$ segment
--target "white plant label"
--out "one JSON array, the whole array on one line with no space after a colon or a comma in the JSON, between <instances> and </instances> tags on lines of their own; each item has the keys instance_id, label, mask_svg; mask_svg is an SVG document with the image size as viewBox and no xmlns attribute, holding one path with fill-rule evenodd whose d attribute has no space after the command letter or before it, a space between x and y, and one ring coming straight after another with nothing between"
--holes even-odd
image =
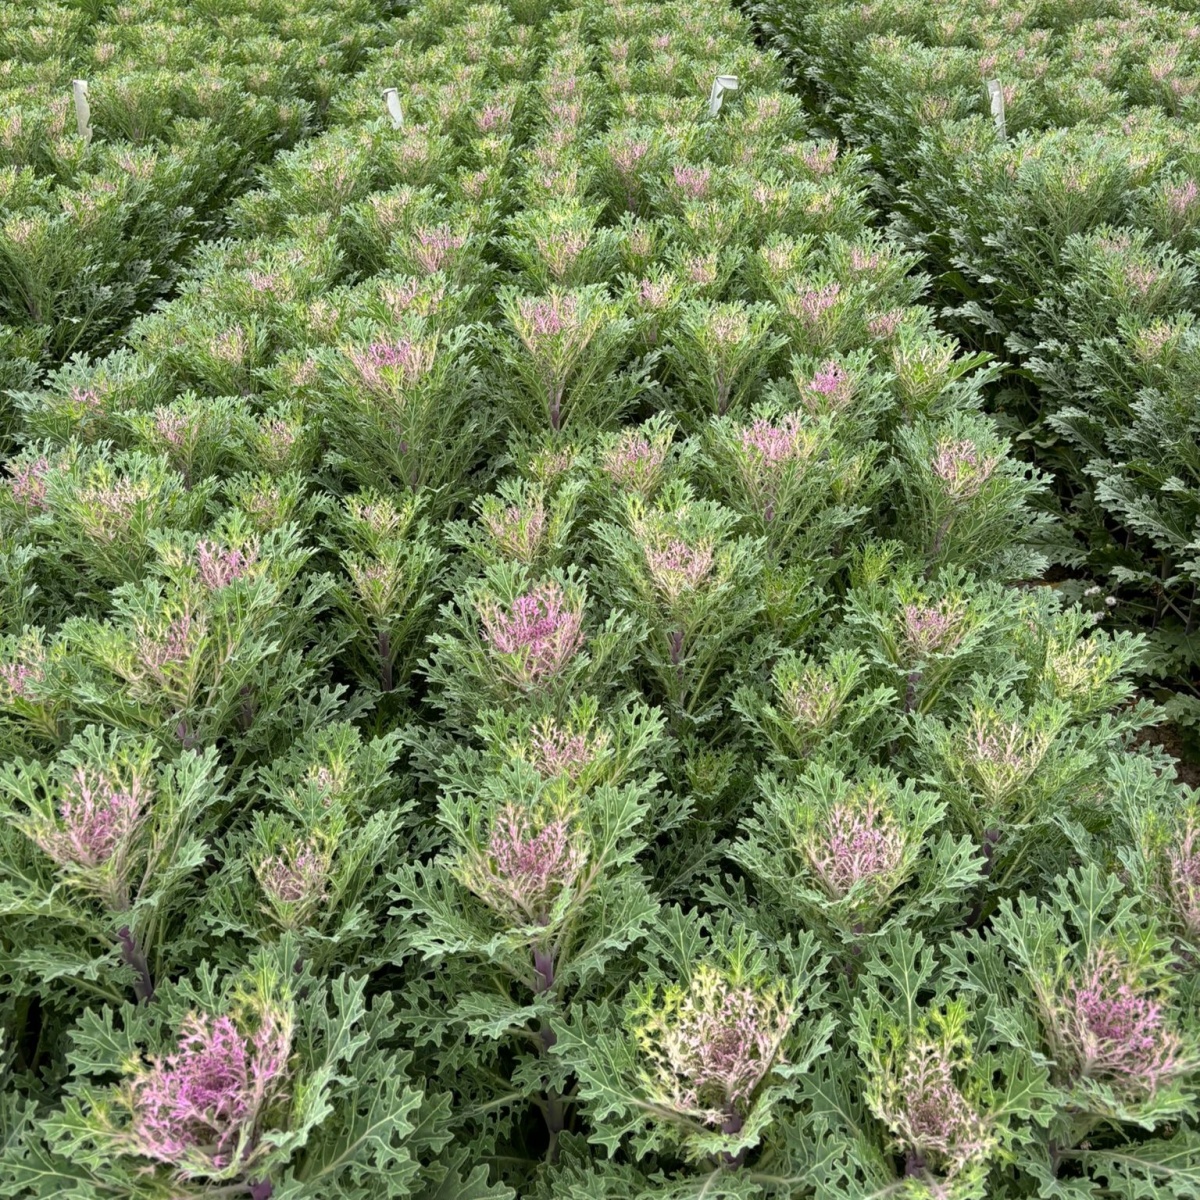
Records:
<instances>
[{"instance_id":1,"label":"white plant label","mask_svg":"<svg viewBox=\"0 0 1200 1200\"><path fill-rule=\"evenodd\" d=\"M403 128L404 120L398 89L394 88L384 89L383 96L395 130Z\"/></svg>"},{"instance_id":2,"label":"white plant label","mask_svg":"<svg viewBox=\"0 0 1200 1200\"><path fill-rule=\"evenodd\" d=\"M998 135L1001 140L1006 140L1006 124L1004 95L1002 86L998 78L986 81L986 86L990 104L990 110L993 117Z\"/></svg>"},{"instance_id":3,"label":"white plant label","mask_svg":"<svg viewBox=\"0 0 1200 1200\"><path fill-rule=\"evenodd\" d=\"M721 109L724 93L738 90L738 77L731 75L716 75L709 95L709 115L714 118Z\"/></svg>"},{"instance_id":4,"label":"white plant label","mask_svg":"<svg viewBox=\"0 0 1200 1200\"><path fill-rule=\"evenodd\" d=\"M73 95L79 136L86 142L90 143L92 136L90 121L90 107L88 99L88 84L86 80L73 80Z\"/></svg>"}]
</instances>

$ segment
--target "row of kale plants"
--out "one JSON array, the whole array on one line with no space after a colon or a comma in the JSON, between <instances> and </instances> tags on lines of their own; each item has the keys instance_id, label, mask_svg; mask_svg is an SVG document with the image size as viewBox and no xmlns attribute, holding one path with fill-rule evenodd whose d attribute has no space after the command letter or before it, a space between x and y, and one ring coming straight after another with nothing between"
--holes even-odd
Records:
<instances>
[{"instance_id":1,"label":"row of kale plants","mask_svg":"<svg viewBox=\"0 0 1200 1200\"><path fill-rule=\"evenodd\" d=\"M936 274L944 325L1013 365L994 403L1029 458L1053 475L1073 539L1058 554L1092 604L1115 603L1127 625L1151 630L1148 667L1175 719L1194 733L1200 720L1200 409L1195 400L1200 343L1195 314L1200 308L1195 258L1200 217L1195 119L1200 99L1200 32L1193 5L1109 0L995 5L977 0L931 5L914 0L754 0L749 6L766 41L776 47L849 143L870 152L900 234ZM999 86L1002 113L994 114L988 81Z\"/></svg>"},{"instance_id":2,"label":"row of kale plants","mask_svg":"<svg viewBox=\"0 0 1200 1200\"><path fill-rule=\"evenodd\" d=\"M170 290L195 239L220 232L220 216L227 201L253 184L256 168L321 125L340 78L360 68L367 49L388 41L393 6L380 0L355 0L334 7L318 0L286 5L273 0L231 0L185 7L162 0L141 0L123 5L20 1L0 4L0 388L27 386L37 369L113 343L133 318ZM85 110L77 113L73 90L76 79L86 84Z\"/></svg>"},{"instance_id":3,"label":"row of kale plants","mask_svg":"<svg viewBox=\"0 0 1200 1200\"><path fill-rule=\"evenodd\" d=\"M277 158L261 188L230 205L230 240L204 249L176 300L137 323L121 351L68 365L19 398L20 449L0 498L0 756L6 1100L0 1194L85 1196L786 1197L1195 1194L1200 1148L1191 1085L1199 1068L1200 818L1162 753L1132 743L1157 712L1133 695L1146 644L1038 585L1054 530L1039 510L1047 489L981 408L998 370L935 329L914 255L874 229L865 160L819 138L740 15L694 1L429 2L405 16L382 63L404 77L405 128L347 104L329 132ZM708 90L717 73L739 79L713 114Z\"/></svg>"},{"instance_id":4,"label":"row of kale plants","mask_svg":"<svg viewBox=\"0 0 1200 1200\"><path fill-rule=\"evenodd\" d=\"M430 2L396 22L389 47L330 107L330 131L278 156L260 188L229 208L230 239L203 247L176 300L137 324L127 347L97 361L75 360L17 403L23 450L11 465L3 519L6 641L3 681L5 783L3 988L7 1087L1 1193L10 1195L493 1196L486 1174L452 1144L451 1097L422 1086L391 990L367 983L399 954L388 930L386 867L422 852L423 831L402 773L395 701L407 687L442 558L419 536L426 517L446 514L486 432L470 411L480 394L465 345L491 300L475 243L486 245L508 186L511 125L535 64L536 8L521 25L502 7ZM456 395L402 405L406 347L436 348ZM380 98L380 82L405 81L403 129L396 129Z\"/></svg>"}]
</instances>

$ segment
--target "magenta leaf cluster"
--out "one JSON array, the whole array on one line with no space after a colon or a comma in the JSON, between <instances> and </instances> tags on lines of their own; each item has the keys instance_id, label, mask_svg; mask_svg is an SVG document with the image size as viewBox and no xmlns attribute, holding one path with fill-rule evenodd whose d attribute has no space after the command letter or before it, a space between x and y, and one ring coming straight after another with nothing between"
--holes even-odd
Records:
<instances>
[{"instance_id":1,"label":"magenta leaf cluster","mask_svg":"<svg viewBox=\"0 0 1200 1200\"><path fill-rule=\"evenodd\" d=\"M253 1161L269 1110L285 1099L293 1029L286 1015L266 1007L253 1034L245 1035L231 1017L191 1013L181 1027L177 1051L143 1069L131 1083L132 1124L129 1136L136 1153L176 1166L187 1176L218 1173Z\"/></svg>"}]
</instances>

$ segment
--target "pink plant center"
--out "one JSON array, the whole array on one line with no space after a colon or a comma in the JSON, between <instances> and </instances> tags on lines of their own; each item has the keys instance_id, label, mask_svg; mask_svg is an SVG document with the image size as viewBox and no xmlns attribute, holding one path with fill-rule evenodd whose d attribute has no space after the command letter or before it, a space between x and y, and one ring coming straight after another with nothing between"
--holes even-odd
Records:
<instances>
[{"instance_id":1,"label":"pink plant center","mask_svg":"<svg viewBox=\"0 0 1200 1200\"><path fill-rule=\"evenodd\" d=\"M321 791L334 792L341 790L333 771L327 765L320 765L310 770L309 778Z\"/></svg>"},{"instance_id":2,"label":"pink plant center","mask_svg":"<svg viewBox=\"0 0 1200 1200\"><path fill-rule=\"evenodd\" d=\"M400 146L400 159L402 164L407 167L423 167L429 162L431 151L430 143L427 137L410 133L408 139ZM341 179L338 183L346 183L348 179Z\"/></svg>"},{"instance_id":3,"label":"pink plant center","mask_svg":"<svg viewBox=\"0 0 1200 1200\"><path fill-rule=\"evenodd\" d=\"M253 1037L242 1035L231 1018L192 1013L182 1023L177 1051L143 1070L132 1080L133 1142L139 1155L193 1170L221 1170L253 1154L268 1107L282 1097L287 1078L292 1035L291 1023L283 1013L267 1008Z\"/></svg>"},{"instance_id":4,"label":"pink plant center","mask_svg":"<svg viewBox=\"0 0 1200 1200\"><path fill-rule=\"evenodd\" d=\"M855 246L851 248L850 259L852 269L858 272L866 272L878 270L885 260L883 255L879 253L866 251L861 247Z\"/></svg>"},{"instance_id":5,"label":"pink plant center","mask_svg":"<svg viewBox=\"0 0 1200 1200\"><path fill-rule=\"evenodd\" d=\"M872 338L881 341L885 341L893 337L904 318L904 310L897 308L884 313L875 314L868 319L867 326L868 332Z\"/></svg>"},{"instance_id":6,"label":"pink plant center","mask_svg":"<svg viewBox=\"0 0 1200 1200\"><path fill-rule=\"evenodd\" d=\"M630 254L639 259L646 259L653 256L655 247L654 237L651 230L643 227L636 227L627 232L627 244ZM645 304L645 286L648 280L642 280L639 292Z\"/></svg>"},{"instance_id":7,"label":"pink plant center","mask_svg":"<svg viewBox=\"0 0 1200 1200\"><path fill-rule=\"evenodd\" d=\"M38 223L28 218L20 218L7 222L5 232L8 238L17 245L24 245L38 227Z\"/></svg>"},{"instance_id":8,"label":"pink plant center","mask_svg":"<svg viewBox=\"0 0 1200 1200\"><path fill-rule=\"evenodd\" d=\"M385 616L390 611L397 587L403 583L404 575L401 565L392 558L383 560L355 559L345 561L345 567L358 596L373 615L379 617Z\"/></svg>"},{"instance_id":9,"label":"pink plant center","mask_svg":"<svg viewBox=\"0 0 1200 1200\"><path fill-rule=\"evenodd\" d=\"M1104 236L1097 239L1097 245L1106 252L1112 255L1119 255L1130 249L1132 243L1129 235L1123 233L1110 236Z\"/></svg>"},{"instance_id":10,"label":"pink plant center","mask_svg":"<svg viewBox=\"0 0 1200 1200\"><path fill-rule=\"evenodd\" d=\"M731 308L723 308L711 314L706 325L706 333L718 350L734 350L743 343L749 335L749 320L745 312Z\"/></svg>"},{"instance_id":11,"label":"pink plant center","mask_svg":"<svg viewBox=\"0 0 1200 1200\"><path fill-rule=\"evenodd\" d=\"M138 655L143 665L155 673L161 673L166 667L186 662L191 656L201 633L200 625L189 612L185 611L171 621L162 637L157 639L143 635L138 644Z\"/></svg>"},{"instance_id":12,"label":"pink plant center","mask_svg":"<svg viewBox=\"0 0 1200 1200\"><path fill-rule=\"evenodd\" d=\"M320 852L315 842L310 839L281 854L269 856L260 863L257 874L264 892L274 902L284 905L296 905L324 900L329 862Z\"/></svg>"},{"instance_id":13,"label":"pink plant center","mask_svg":"<svg viewBox=\"0 0 1200 1200\"><path fill-rule=\"evenodd\" d=\"M826 142L805 150L801 157L807 168L815 175L824 176L832 171L838 158L839 148L836 142Z\"/></svg>"},{"instance_id":14,"label":"pink plant center","mask_svg":"<svg viewBox=\"0 0 1200 1200\"><path fill-rule=\"evenodd\" d=\"M579 103L569 103L560 101L549 104L549 112L552 125L556 125L564 129L572 129L580 123L583 110Z\"/></svg>"},{"instance_id":15,"label":"pink plant center","mask_svg":"<svg viewBox=\"0 0 1200 1200\"><path fill-rule=\"evenodd\" d=\"M574 333L580 328L581 320L578 297L568 293L544 297L521 297L518 302L519 330L524 341L532 349L547 339Z\"/></svg>"},{"instance_id":16,"label":"pink plant center","mask_svg":"<svg viewBox=\"0 0 1200 1200\"><path fill-rule=\"evenodd\" d=\"M355 500L348 502L347 510L352 520L366 526L373 533L379 536L385 536L400 526L401 517L397 509L387 499L379 498L371 501Z\"/></svg>"},{"instance_id":17,"label":"pink plant center","mask_svg":"<svg viewBox=\"0 0 1200 1200\"><path fill-rule=\"evenodd\" d=\"M432 342L417 342L407 337L393 343L372 343L363 350L352 349L348 353L363 384L370 389L386 391L397 385L404 387L412 386L429 373L434 363L435 347Z\"/></svg>"},{"instance_id":18,"label":"pink plant center","mask_svg":"<svg viewBox=\"0 0 1200 1200\"><path fill-rule=\"evenodd\" d=\"M774 212L781 214L785 211L791 196L790 191L786 188L772 188L760 183L754 186L751 193L752 198L763 214Z\"/></svg>"},{"instance_id":19,"label":"pink plant center","mask_svg":"<svg viewBox=\"0 0 1200 1200\"><path fill-rule=\"evenodd\" d=\"M1200 823L1190 819L1185 825L1175 847L1170 850L1167 857L1168 890L1176 913L1192 939L1200 941Z\"/></svg>"},{"instance_id":20,"label":"pink plant center","mask_svg":"<svg viewBox=\"0 0 1200 1200\"><path fill-rule=\"evenodd\" d=\"M837 305L841 295L841 286L837 283L831 283L818 288L812 288L786 296L785 306L790 315L810 329L816 329L821 323L824 316Z\"/></svg>"},{"instance_id":21,"label":"pink plant center","mask_svg":"<svg viewBox=\"0 0 1200 1200\"><path fill-rule=\"evenodd\" d=\"M568 230L560 230L546 236L535 238L535 243L553 278L560 282L564 281L574 265L587 247L589 239L583 232Z\"/></svg>"},{"instance_id":22,"label":"pink plant center","mask_svg":"<svg viewBox=\"0 0 1200 1200\"><path fill-rule=\"evenodd\" d=\"M281 488L265 481L259 481L254 491L247 493L242 501L245 510L260 529L272 529L281 524L290 510L286 497Z\"/></svg>"},{"instance_id":23,"label":"pink plant center","mask_svg":"<svg viewBox=\"0 0 1200 1200\"><path fill-rule=\"evenodd\" d=\"M19 661L0 663L0 703L12 703L15 699L29 700L33 699L38 685L45 681L45 672L42 663Z\"/></svg>"},{"instance_id":24,"label":"pink plant center","mask_svg":"<svg viewBox=\"0 0 1200 1200\"><path fill-rule=\"evenodd\" d=\"M261 445L266 459L274 465L285 465L299 438L299 428L296 424L280 419L274 419L264 422L261 428Z\"/></svg>"},{"instance_id":25,"label":"pink plant center","mask_svg":"<svg viewBox=\"0 0 1200 1200\"><path fill-rule=\"evenodd\" d=\"M152 495L152 484L147 480L136 481L123 477L110 485L97 485L80 489L78 496L82 504L92 509L94 520L88 522L89 533L100 541L111 542L131 524L140 507L148 504Z\"/></svg>"},{"instance_id":26,"label":"pink plant center","mask_svg":"<svg viewBox=\"0 0 1200 1200\"><path fill-rule=\"evenodd\" d=\"M445 289L443 285L432 286L428 281L414 278L386 285L381 288L383 297L390 311L397 319L407 313L412 312L425 316L431 315L437 311L445 295Z\"/></svg>"},{"instance_id":27,"label":"pink plant center","mask_svg":"<svg viewBox=\"0 0 1200 1200\"><path fill-rule=\"evenodd\" d=\"M667 442L652 442L648 439L631 431L626 431L615 445L604 452L602 467L606 474L621 486L644 495L652 491L657 484L666 458L668 447Z\"/></svg>"},{"instance_id":28,"label":"pink plant center","mask_svg":"<svg viewBox=\"0 0 1200 1200\"><path fill-rule=\"evenodd\" d=\"M528 564L537 554L546 531L546 517L543 504L539 499L524 507L515 505L485 510L482 515L482 521L496 545L504 554Z\"/></svg>"},{"instance_id":29,"label":"pink plant center","mask_svg":"<svg viewBox=\"0 0 1200 1200\"><path fill-rule=\"evenodd\" d=\"M557 451L541 451L530 459L529 468L531 474L544 483L553 481L568 472L575 463L575 451L569 446Z\"/></svg>"},{"instance_id":30,"label":"pink plant center","mask_svg":"<svg viewBox=\"0 0 1200 1200\"><path fill-rule=\"evenodd\" d=\"M1163 1005L1144 987L1140 985L1135 972L1120 961L1112 950L1093 950L1084 970L1070 982L1057 1032L1080 1074L1110 1080L1139 1093L1152 1094L1162 1082L1180 1070L1180 1039L1167 1028Z\"/></svg>"},{"instance_id":31,"label":"pink plant center","mask_svg":"<svg viewBox=\"0 0 1200 1200\"><path fill-rule=\"evenodd\" d=\"M43 510L47 508L47 491L46 478L51 468L50 460L45 455L8 467L11 476L10 489L13 499L28 509Z\"/></svg>"},{"instance_id":32,"label":"pink plant center","mask_svg":"<svg viewBox=\"0 0 1200 1200\"><path fill-rule=\"evenodd\" d=\"M149 179L158 163L158 154L151 152L141 152L136 155L132 153L122 153L115 158L120 169L136 178L143 179Z\"/></svg>"},{"instance_id":33,"label":"pink plant center","mask_svg":"<svg viewBox=\"0 0 1200 1200\"><path fill-rule=\"evenodd\" d=\"M349 783L349 772L344 764L313 764L308 770L305 777L305 785L314 791L322 809L332 809L335 800L345 793Z\"/></svg>"},{"instance_id":34,"label":"pink plant center","mask_svg":"<svg viewBox=\"0 0 1200 1200\"><path fill-rule=\"evenodd\" d=\"M779 118L783 111L783 105L779 96L761 96L756 99L754 109L754 128L759 129Z\"/></svg>"},{"instance_id":35,"label":"pink plant center","mask_svg":"<svg viewBox=\"0 0 1200 1200\"><path fill-rule=\"evenodd\" d=\"M844 407L853 395L853 381L842 366L834 360L829 360L822 365L805 387L806 399L809 407L822 410L829 409L836 411Z\"/></svg>"},{"instance_id":36,"label":"pink plant center","mask_svg":"<svg viewBox=\"0 0 1200 1200\"><path fill-rule=\"evenodd\" d=\"M645 308L651 311L660 311L665 309L670 300L672 292L671 281L663 279L655 280L645 278L640 281L639 290L640 303Z\"/></svg>"},{"instance_id":37,"label":"pink plant center","mask_svg":"<svg viewBox=\"0 0 1200 1200\"><path fill-rule=\"evenodd\" d=\"M1165 189L1164 194L1169 210L1176 216L1183 216L1191 209L1200 193L1196 181L1190 179L1179 185L1170 185Z\"/></svg>"},{"instance_id":38,"label":"pink plant center","mask_svg":"<svg viewBox=\"0 0 1200 1200\"><path fill-rule=\"evenodd\" d=\"M235 326L212 339L210 343L210 349L215 359L239 367L244 361L247 353L248 343L245 331L240 327Z\"/></svg>"},{"instance_id":39,"label":"pink plant center","mask_svg":"<svg viewBox=\"0 0 1200 1200\"><path fill-rule=\"evenodd\" d=\"M933 1146L948 1152L952 1147L958 1121L958 1114L964 1102L964 1098L954 1081L950 1064L937 1058L922 1056L918 1061L910 1059L906 1065L903 1081L904 1089L910 1098L907 1113L914 1140L921 1147Z\"/></svg>"},{"instance_id":40,"label":"pink plant center","mask_svg":"<svg viewBox=\"0 0 1200 1200\"><path fill-rule=\"evenodd\" d=\"M114 783L106 774L79 767L75 771L60 803L58 825L37 832L35 839L40 848L57 863L91 870L108 863L139 827L149 799L148 789L140 779L135 778L128 787Z\"/></svg>"},{"instance_id":41,"label":"pink plant center","mask_svg":"<svg viewBox=\"0 0 1200 1200\"><path fill-rule=\"evenodd\" d=\"M708 286L716 281L718 272L717 255L715 253L701 256L695 256L686 262L686 273L692 283L702 286Z\"/></svg>"},{"instance_id":42,"label":"pink plant center","mask_svg":"<svg viewBox=\"0 0 1200 1200\"><path fill-rule=\"evenodd\" d=\"M578 602L571 603L559 584L547 581L514 600L506 612L492 600L480 601L479 613L488 640L495 651L517 658L516 671L519 681L530 685L557 676L583 645L582 609Z\"/></svg>"},{"instance_id":43,"label":"pink plant center","mask_svg":"<svg viewBox=\"0 0 1200 1200\"><path fill-rule=\"evenodd\" d=\"M772 467L804 460L812 453L813 440L810 434L803 428L798 414L787 414L778 425L760 418L749 427L742 430L740 440L745 455L751 462Z\"/></svg>"},{"instance_id":44,"label":"pink plant center","mask_svg":"<svg viewBox=\"0 0 1200 1200\"><path fill-rule=\"evenodd\" d=\"M475 119L477 128L484 133L507 127L511 121L512 112L510 108L494 104L485 106Z\"/></svg>"},{"instance_id":45,"label":"pink plant center","mask_svg":"<svg viewBox=\"0 0 1200 1200\"><path fill-rule=\"evenodd\" d=\"M1148 72L1154 81L1160 83L1166 82L1177 67L1177 48L1157 50L1148 60Z\"/></svg>"},{"instance_id":46,"label":"pink plant center","mask_svg":"<svg viewBox=\"0 0 1200 1200\"><path fill-rule=\"evenodd\" d=\"M832 680L818 670L811 667L805 670L801 678L790 681L781 691L781 701L787 714L795 724L805 729L819 729L829 724L840 710L842 702L839 692Z\"/></svg>"},{"instance_id":47,"label":"pink plant center","mask_svg":"<svg viewBox=\"0 0 1200 1200\"><path fill-rule=\"evenodd\" d=\"M75 385L70 390L69 397L73 405L81 411L96 411L102 409L102 403L99 393L93 388L85 388Z\"/></svg>"},{"instance_id":48,"label":"pink plant center","mask_svg":"<svg viewBox=\"0 0 1200 1200\"><path fill-rule=\"evenodd\" d=\"M969 756L976 764L996 766L1023 772L1027 765L1027 757L1024 751L1024 732L1019 722L1014 722L975 720L968 738L967 751Z\"/></svg>"},{"instance_id":49,"label":"pink plant center","mask_svg":"<svg viewBox=\"0 0 1200 1200\"><path fill-rule=\"evenodd\" d=\"M221 547L217 543L202 539L197 545L196 556L198 570L203 586L210 591L217 591L244 577L258 560L258 544L252 541L244 548Z\"/></svg>"},{"instance_id":50,"label":"pink plant center","mask_svg":"<svg viewBox=\"0 0 1200 1200\"><path fill-rule=\"evenodd\" d=\"M783 243L760 248L759 254L771 277L775 279L781 279L796 269L798 257L795 247L789 243Z\"/></svg>"},{"instance_id":51,"label":"pink plant center","mask_svg":"<svg viewBox=\"0 0 1200 1200\"><path fill-rule=\"evenodd\" d=\"M649 151L649 144L643 141L626 141L613 148L611 152L611 159L616 169L623 179L633 175L637 170Z\"/></svg>"},{"instance_id":52,"label":"pink plant center","mask_svg":"<svg viewBox=\"0 0 1200 1200\"><path fill-rule=\"evenodd\" d=\"M936 652L945 652L953 649L961 642L963 634L962 624L965 613L961 605L944 603L935 607L912 604L904 605L901 616L901 624L904 641L910 653L917 658Z\"/></svg>"},{"instance_id":53,"label":"pink plant center","mask_svg":"<svg viewBox=\"0 0 1200 1200\"><path fill-rule=\"evenodd\" d=\"M941 481L948 496L956 500L963 500L975 497L992 474L999 461L997 456L982 456L975 444L968 440L942 440L937 445L931 467L934 475Z\"/></svg>"},{"instance_id":54,"label":"pink plant center","mask_svg":"<svg viewBox=\"0 0 1200 1200\"><path fill-rule=\"evenodd\" d=\"M1131 289L1140 296L1146 296L1161 277L1160 273L1154 268L1145 264L1130 264L1125 268L1124 276Z\"/></svg>"},{"instance_id":55,"label":"pink plant center","mask_svg":"<svg viewBox=\"0 0 1200 1200\"><path fill-rule=\"evenodd\" d=\"M965 1165L986 1155L994 1143L983 1121L955 1079L955 1064L950 1053L943 1045L922 1039L909 1046L903 1065L890 1090L884 1117L902 1145L920 1164L943 1172L948 1178L958 1173Z\"/></svg>"},{"instance_id":56,"label":"pink plant center","mask_svg":"<svg viewBox=\"0 0 1200 1200\"><path fill-rule=\"evenodd\" d=\"M905 837L888 811L877 804L873 798L868 798L863 804L837 803L831 806L804 846L805 855L822 888L834 899L841 899L860 883L867 880L877 881L884 892L904 862Z\"/></svg>"},{"instance_id":57,"label":"pink plant center","mask_svg":"<svg viewBox=\"0 0 1200 1200\"><path fill-rule=\"evenodd\" d=\"M154 426L155 432L163 444L177 450L185 449L193 441L198 430L197 422L192 415L161 406L154 411Z\"/></svg>"},{"instance_id":58,"label":"pink plant center","mask_svg":"<svg viewBox=\"0 0 1200 1200\"><path fill-rule=\"evenodd\" d=\"M546 924L557 897L574 885L587 859L586 847L573 831L568 817L556 817L538 823L527 807L509 803L495 813L486 850L464 860L461 876L468 887L498 913L521 923Z\"/></svg>"},{"instance_id":59,"label":"pink plant center","mask_svg":"<svg viewBox=\"0 0 1200 1200\"><path fill-rule=\"evenodd\" d=\"M693 200L702 199L708 194L710 177L710 170L683 166L675 166L673 170L673 179L675 187L687 198Z\"/></svg>"},{"instance_id":60,"label":"pink plant center","mask_svg":"<svg viewBox=\"0 0 1200 1200\"><path fill-rule=\"evenodd\" d=\"M1178 332L1177 328L1165 321L1158 320L1139 330L1132 340L1132 347L1139 360L1149 363L1157 361L1176 337Z\"/></svg>"},{"instance_id":61,"label":"pink plant center","mask_svg":"<svg viewBox=\"0 0 1200 1200\"><path fill-rule=\"evenodd\" d=\"M608 744L608 734L603 732L592 739L585 733L562 728L548 718L532 734L528 751L528 760L545 780L564 776L575 781Z\"/></svg>"},{"instance_id":62,"label":"pink plant center","mask_svg":"<svg viewBox=\"0 0 1200 1200\"><path fill-rule=\"evenodd\" d=\"M465 243L465 235L454 233L448 226L428 229L416 229L414 238L413 257L426 273L431 274L440 270Z\"/></svg>"},{"instance_id":63,"label":"pink plant center","mask_svg":"<svg viewBox=\"0 0 1200 1200\"><path fill-rule=\"evenodd\" d=\"M651 1013L635 1032L644 1054L655 1068L644 1077L652 1101L734 1132L750 1107L755 1090L776 1063L782 1060L781 1049L795 1015L793 1006L785 1001L782 989L758 989L745 984L735 984L707 963L699 965L687 988L667 988L661 1008Z\"/></svg>"},{"instance_id":64,"label":"pink plant center","mask_svg":"<svg viewBox=\"0 0 1200 1200\"><path fill-rule=\"evenodd\" d=\"M691 592L702 586L710 577L714 563L714 551L711 541L705 539L692 544L679 537L656 545L646 544L644 551L647 564L653 583L668 601L675 602L686 592Z\"/></svg>"}]
</instances>

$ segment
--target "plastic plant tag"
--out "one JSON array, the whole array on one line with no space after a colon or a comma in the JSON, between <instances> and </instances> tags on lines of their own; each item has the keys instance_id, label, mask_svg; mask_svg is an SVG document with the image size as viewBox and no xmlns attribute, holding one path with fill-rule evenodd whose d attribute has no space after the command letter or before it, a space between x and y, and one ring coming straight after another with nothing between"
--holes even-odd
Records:
<instances>
[{"instance_id":1,"label":"plastic plant tag","mask_svg":"<svg viewBox=\"0 0 1200 1200\"><path fill-rule=\"evenodd\" d=\"M738 90L738 77L731 75L716 75L710 92L709 103L709 115L714 118L721 108L725 92Z\"/></svg>"},{"instance_id":2,"label":"plastic plant tag","mask_svg":"<svg viewBox=\"0 0 1200 1200\"><path fill-rule=\"evenodd\" d=\"M90 143L92 136L92 131L90 123L90 107L88 99L88 84L86 80L73 80L73 91L78 133L84 141Z\"/></svg>"},{"instance_id":3,"label":"plastic plant tag","mask_svg":"<svg viewBox=\"0 0 1200 1200\"><path fill-rule=\"evenodd\" d=\"M994 120L998 136L1002 140L1006 140L1006 124L1004 95L1002 85L998 79L986 80L986 88L990 103L990 110Z\"/></svg>"},{"instance_id":4,"label":"plastic plant tag","mask_svg":"<svg viewBox=\"0 0 1200 1200\"><path fill-rule=\"evenodd\" d=\"M395 130L403 128L404 120L398 89L394 88L384 89L383 96Z\"/></svg>"}]
</instances>

